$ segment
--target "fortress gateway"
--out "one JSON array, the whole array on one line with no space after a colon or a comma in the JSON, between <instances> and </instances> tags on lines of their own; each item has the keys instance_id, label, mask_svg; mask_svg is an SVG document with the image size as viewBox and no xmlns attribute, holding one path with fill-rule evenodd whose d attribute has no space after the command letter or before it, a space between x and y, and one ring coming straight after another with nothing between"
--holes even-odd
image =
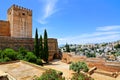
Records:
<instances>
[{"instance_id":1,"label":"fortress gateway","mask_svg":"<svg viewBox=\"0 0 120 80\"><path fill-rule=\"evenodd\" d=\"M34 39L32 37L32 10L28 9L15 5L14 5L10 7L7 12L7 21L0 20L0 49L11 48L16 49L14 50L18 50L20 47L24 47L29 50L32 51L34 47ZM58 53L58 46L57 39L51 38L48 39L49 53L49 60L53 59L53 56Z\"/></svg>"}]
</instances>

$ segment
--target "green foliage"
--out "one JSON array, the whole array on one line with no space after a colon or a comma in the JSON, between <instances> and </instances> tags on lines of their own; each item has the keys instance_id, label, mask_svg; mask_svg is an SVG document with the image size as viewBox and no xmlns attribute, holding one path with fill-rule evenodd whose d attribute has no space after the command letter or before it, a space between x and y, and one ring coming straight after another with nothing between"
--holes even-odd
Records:
<instances>
[{"instance_id":1,"label":"green foliage","mask_svg":"<svg viewBox=\"0 0 120 80\"><path fill-rule=\"evenodd\" d=\"M20 52L18 53L24 56L27 54L27 51L24 47L20 47L18 52Z\"/></svg>"},{"instance_id":2,"label":"green foliage","mask_svg":"<svg viewBox=\"0 0 120 80\"><path fill-rule=\"evenodd\" d=\"M24 56L22 54L18 53L16 57L17 57L18 60L24 60Z\"/></svg>"},{"instance_id":3,"label":"green foliage","mask_svg":"<svg viewBox=\"0 0 120 80\"><path fill-rule=\"evenodd\" d=\"M2 58L3 57L2 50L0 50L0 58Z\"/></svg>"},{"instance_id":4,"label":"green foliage","mask_svg":"<svg viewBox=\"0 0 120 80\"><path fill-rule=\"evenodd\" d=\"M120 51L119 51L115 53L115 56L120 56Z\"/></svg>"},{"instance_id":5,"label":"green foliage","mask_svg":"<svg viewBox=\"0 0 120 80\"><path fill-rule=\"evenodd\" d=\"M73 62L75 63L71 63L69 69L75 71L75 72L80 73L80 71L88 72L87 71L89 70L86 63L84 62Z\"/></svg>"},{"instance_id":6,"label":"green foliage","mask_svg":"<svg viewBox=\"0 0 120 80\"><path fill-rule=\"evenodd\" d=\"M68 44L66 42L65 48L66 46L66 52L70 52L70 49Z\"/></svg>"},{"instance_id":7,"label":"green foliage","mask_svg":"<svg viewBox=\"0 0 120 80\"><path fill-rule=\"evenodd\" d=\"M74 74L74 75L71 80L95 80L93 79L90 77L88 77L88 76L81 73L78 73Z\"/></svg>"},{"instance_id":8,"label":"green foliage","mask_svg":"<svg viewBox=\"0 0 120 80\"><path fill-rule=\"evenodd\" d=\"M7 62L12 60L8 57L5 57L3 60L3 62Z\"/></svg>"},{"instance_id":9,"label":"green foliage","mask_svg":"<svg viewBox=\"0 0 120 80\"><path fill-rule=\"evenodd\" d=\"M45 60L48 64L49 51L48 53L48 41L47 32L45 28L44 35L44 62Z\"/></svg>"},{"instance_id":10,"label":"green foliage","mask_svg":"<svg viewBox=\"0 0 120 80\"><path fill-rule=\"evenodd\" d=\"M108 43L103 43L102 46L104 46L108 45Z\"/></svg>"},{"instance_id":11,"label":"green foliage","mask_svg":"<svg viewBox=\"0 0 120 80\"><path fill-rule=\"evenodd\" d=\"M25 60L29 62L36 63L37 57L31 52L27 52L27 55L25 55Z\"/></svg>"},{"instance_id":12,"label":"green foliage","mask_svg":"<svg viewBox=\"0 0 120 80\"><path fill-rule=\"evenodd\" d=\"M2 52L3 59L4 58L8 57L10 60L17 60L17 56L16 58L17 54L13 49L8 48L6 49Z\"/></svg>"},{"instance_id":13,"label":"green foliage","mask_svg":"<svg viewBox=\"0 0 120 80\"><path fill-rule=\"evenodd\" d=\"M23 60L24 59L26 54L27 54L27 50L23 47L20 47L17 55L17 59L19 60Z\"/></svg>"},{"instance_id":14,"label":"green foliage","mask_svg":"<svg viewBox=\"0 0 120 80\"><path fill-rule=\"evenodd\" d=\"M36 64L40 65L44 65L43 64L41 59L37 59L36 62Z\"/></svg>"},{"instance_id":15,"label":"green foliage","mask_svg":"<svg viewBox=\"0 0 120 80\"><path fill-rule=\"evenodd\" d=\"M40 78L35 79L38 80L65 80L65 78L62 78L62 75L59 75L58 72L52 69L50 69L48 70L41 75Z\"/></svg>"},{"instance_id":16,"label":"green foliage","mask_svg":"<svg viewBox=\"0 0 120 80\"><path fill-rule=\"evenodd\" d=\"M120 44L118 44L113 47L115 48L120 48Z\"/></svg>"},{"instance_id":17,"label":"green foliage","mask_svg":"<svg viewBox=\"0 0 120 80\"><path fill-rule=\"evenodd\" d=\"M18 52L16 52L12 49L8 48L2 51L1 49L0 52L0 62L6 62L16 60L23 60L34 63L40 65L42 65L42 63L41 59L36 57L36 55L35 55L31 52L27 52L27 50L24 50L26 49L21 47Z\"/></svg>"},{"instance_id":18,"label":"green foliage","mask_svg":"<svg viewBox=\"0 0 120 80\"><path fill-rule=\"evenodd\" d=\"M88 53L85 55L89 58L90 57L96 57L96 54L94 53Z\"/></svg>"},{"instance_id":19,"label":"green foliage","mask_svg":"<svg viewBox=\"0 0 120 80\"><path fill-rule=\"evenodd\" d=\"M42 39L42 35L40 35L40 39L39 43L40 41L39 46L39 55L41 59L45 58L42 56L44 55L43 48Z\"/></svg>"},{"instance_id":20,"label":"green foliage","mask_svg":"<svg viewBox=\"0 0 120 80\"><path fill-rule=\"evenodd\" d=\"M36 31L34 43L34 52L36 56L39 56L39 45L38 36L38 32L36 28Z\"/></svg>"},{"instance_id":21,"label":"green foliage","mask_svg":"<svg viewBox=\"0 0 120 80\"><path fill-rule=\"evenodd\" d=\"M70 49L71 52L75 52L76 50L76 48L74 48Z\"/></svg>"},{"instance_id":22,"label":"green foliage","mask_svg":"<svg viewBox=\"0 0 120 80\"><path fill-rule=\"evenodd\" d=\"M1 58L0 61L1 62L6 62L11 61L11 59L7 57L3 57L5 58Z\"/></svg>"}]
</instances>

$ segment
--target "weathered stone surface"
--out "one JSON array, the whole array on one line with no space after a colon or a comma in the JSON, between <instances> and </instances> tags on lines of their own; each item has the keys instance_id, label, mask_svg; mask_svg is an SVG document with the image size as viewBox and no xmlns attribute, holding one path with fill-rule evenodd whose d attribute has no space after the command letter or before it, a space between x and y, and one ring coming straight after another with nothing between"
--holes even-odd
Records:
<instances>
[{"instance_id":1,"label":"weathered stone surface","mask_svg":"<svg viewBox=\"0 0 120 80\"><path fill-rule=\"evenodd\" d=\"M0 36L10 36L10 25L8 21L4 21L0 20Z\"/></svg>"},{"instance_id":2,"label":"weathered stone surface","mask_svg":"<svg viewBox=\"0 0 120 80\"><path fill-rule=\"evenodd\" d=\"M11 37L24 38L32 38L32 10L21 7L21 6L14 5L10 7L7 12L8 18L9 23L10 21L10 29Z\"/></svg>"},{"instance_id":3,"label":"weathered stone surface","mask_svg":"<svg viewBox=\"0 0 120 80\"><path fill-rule=\"evenodd\" d=\"M34 47L34 38L19 38L5 37L0 37L0 49L11 48L17 50L21 47L25 47L27 50L33 51ZM52 60L54 55L58 53L58 44L57 46L58 42L57 44L57 39L51 38L48 39L49 53L49 60Z\"/></svg>"}]
</instances>

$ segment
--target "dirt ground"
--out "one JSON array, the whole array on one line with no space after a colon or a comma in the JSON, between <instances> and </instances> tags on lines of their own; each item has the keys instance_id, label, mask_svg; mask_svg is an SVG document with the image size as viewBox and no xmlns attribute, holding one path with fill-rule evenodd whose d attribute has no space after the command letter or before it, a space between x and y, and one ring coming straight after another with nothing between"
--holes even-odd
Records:
<instances>
[{"instance_id":1,"label":"dirt ground","mask_svg":"<svg viewBox=\"0 0 120 80\"><path fill-rule=\"evenodd\" d=\"M44 65L44 67L49 68L55 69L56 70L64 72L63 73L63 76L67 79L65 80L70 80L71 76L72 78L72 73L75 73L73 71L69 70L69 64L64 63L59 60L55 60L51 62L50 61L50 65ZM109 76L102 75L102 74L95 73L90 76L92 77L96 80L120 80L120 74L117 78L113 78Z\"/></svg>"},{"instance_id":2,"label":"dirt ground","mask_svg":"<svg viewBox=\"0 0 120 80\"><path fill-rule=\"evenodd\" d=\"M69 70L69 65L60 61L61 60L53 60L52 63L51 61L49 65L44 65L45 68L49 68L54 69L60 71L64 72L63 73L63 76L68 80L73 76L70 74L75 73L73 71Z\"/></svg>"}]
</instances>

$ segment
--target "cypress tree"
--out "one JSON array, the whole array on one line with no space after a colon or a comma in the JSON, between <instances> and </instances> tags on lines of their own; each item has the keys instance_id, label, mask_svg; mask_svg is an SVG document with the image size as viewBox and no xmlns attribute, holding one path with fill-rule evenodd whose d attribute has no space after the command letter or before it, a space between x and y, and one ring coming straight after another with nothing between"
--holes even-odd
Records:
<instances>
[{"instance_id":1,"label":"cypress tree","mask_svg":"<svg viewBox=\"0 0 120 80\"><path fill-rule=\"evenodd\" d=\"M70 52L70 49L68 44L66 42L65 48L66 46L66 52Z\"/></svg>"},{"instance_id":2,"label":"cypress tree","mask_svg":"<svg viewBox=\"0 0 120 80\"><path fill-rule=\"evenodd\" d=\"M42 38L42 35L40 35L39 48L39 54L41 59L45 58L44 57L43 50Z\"/></svg>"},{"instance_id":3,"label":"cypress tree","mask_svg":"<svg viewBox=\"0 0 120 80\"><path fill-rule=\"evenodd\" d=\"M44 35L44 60L48 63L49 52L48 51L48 41L47 32L45 28Z\"/></svg>"},{"instance_id":4,"label":"cypress tree","mask_svg":"<svg viewBox=\"0 0 120 80\"><path fill-rule=\"evenodd\" d=\"M39 45L38 36L38 32L36 28L35 38L34 43L34 52L36 56L39 56Z\"/></svg>"}]
</instances>

